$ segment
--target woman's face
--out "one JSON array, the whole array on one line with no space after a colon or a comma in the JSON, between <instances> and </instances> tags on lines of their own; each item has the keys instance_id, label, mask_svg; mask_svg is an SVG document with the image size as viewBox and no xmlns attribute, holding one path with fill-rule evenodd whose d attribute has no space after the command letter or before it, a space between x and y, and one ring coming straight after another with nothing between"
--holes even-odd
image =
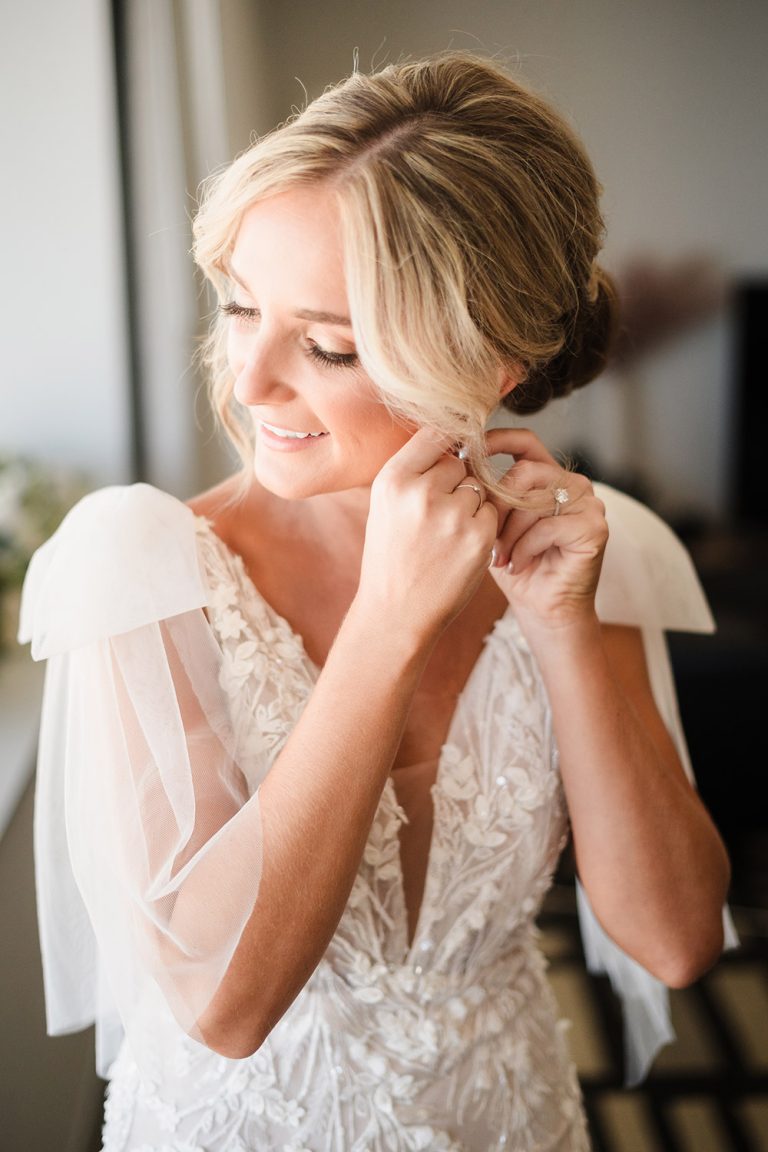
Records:
<instances>
[{"instance_id":1,"label":"woman's face","mask_svg":"<svg viewBox=\"0 0 768 1152\"><path fill-rule=\"evenodd\" d=\"M334 196L320 187L283 192L251 207L244 216L233 251L230 270L235 286L233 298L224 310L229 314L228 359L235 378L234 397L250 410L255 432L254 474L257 480L275 494L290 499L369 486L382 465L407 441L413 430L395 422L357 360L347 301L338 210Z\"/></svg>"}]
</instances>

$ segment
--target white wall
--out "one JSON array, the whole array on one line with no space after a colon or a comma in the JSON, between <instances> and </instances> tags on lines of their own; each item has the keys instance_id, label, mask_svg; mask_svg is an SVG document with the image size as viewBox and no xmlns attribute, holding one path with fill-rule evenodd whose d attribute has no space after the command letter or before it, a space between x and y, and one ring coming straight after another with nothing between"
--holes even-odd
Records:
<instances>
[{"instance_id":1,"label":"white wall","mask_svg":"<svg viewBox=\"0 0 768 1152\"><path fill-rule=\"evenodd\" d=\"M130 467L126 333L123 288L115 102L109 5L101 0L69 0L64 4L41 0L0 0L0 154L4 160L0 192L3 273L0 284L1 367L0 452L21 452L88 471L98 483L127 480Z\"/></svg>"}]
</instances>

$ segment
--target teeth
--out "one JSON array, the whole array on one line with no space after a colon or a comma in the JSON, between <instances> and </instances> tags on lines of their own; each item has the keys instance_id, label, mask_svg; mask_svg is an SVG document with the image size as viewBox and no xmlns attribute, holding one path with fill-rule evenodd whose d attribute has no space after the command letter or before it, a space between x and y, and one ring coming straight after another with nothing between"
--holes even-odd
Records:
<instances>
[{"instance_id":1,"label":"teeth","mask_svg":"<svg viewBox=\"0 0 768 1152\"><path fill-rule=\"evenodd\" d=\"M302 432L284 429L270 424L262 420L262 426L266 428L271 432L279 437L289 439L297 439L316 438L325 434L322 432Z\"/></svg>"}]
</instances>

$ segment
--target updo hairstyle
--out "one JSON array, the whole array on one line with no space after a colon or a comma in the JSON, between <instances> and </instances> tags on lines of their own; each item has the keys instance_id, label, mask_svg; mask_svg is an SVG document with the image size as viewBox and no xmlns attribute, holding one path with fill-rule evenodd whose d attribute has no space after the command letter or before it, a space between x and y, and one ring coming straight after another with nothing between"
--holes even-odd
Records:
<instances>
[{"instance_id":1,"label":"updo hairstyle","mask_svg":"<svg viewBox=\"0 0 768 1152\"><path fill-rule=\"evenodd\" d=\"M496 487L483 445L489 416L498 407L501 372L506 369L520 381L503 402L516 413L528 414L590 382L604 368L615 328L616 299L611 280L596 262L605 231L599 205L600 187L581 142L560 115L491 60L453 50L427 59L388 65L371 74L355 72L248 149L208 182L194 225L194 257L223 302L232 298L229 263L242 216L253 203L291 188L318 185L333 188L340 206L349 308L360 362L395 417L433 427L468 446L470 469L492 488ZM252 457L251 423L233 397L234 380L225 355L225 316L215 319L205 350L214 409L246 465Z\"/></svg>"}]
</instances>

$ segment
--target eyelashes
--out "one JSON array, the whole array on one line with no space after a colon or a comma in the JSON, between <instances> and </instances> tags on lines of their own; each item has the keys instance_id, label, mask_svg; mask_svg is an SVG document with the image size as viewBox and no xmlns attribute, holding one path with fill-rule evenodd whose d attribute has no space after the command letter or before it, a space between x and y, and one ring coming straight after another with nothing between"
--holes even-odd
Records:
<instances>
[{"instance_id":1,"label":"eyelashes","mask_svg":"<svg viewBox=\"0 0 768 1152\"><path fill-rule=\"evenodd\" d=\"M315 343L311 341L308 345L307 350L308 355L317 362L327 367L356 367L358 364L358 357L356 353L344 353L330 352L323 349Z\"/></svg>"},{"instance_id":2,"label":"eyelashes","mask_svg":"<svg viewBox=\"0 0 768 1152\"><path fill-rule=\"evenodd\" d=\"M305 349L307 355L317 363L326 368L358 367L359 361L357 353L342 353L330 351L322 348L314 340L308 340ZM241 305L233 300L219 306L219 311L226 316L234 319L246 327L251 326L256 327L260 320L260 315L257 309Z\"/></svg>"},{"instance_id":3,"label":"eyelashes","mask_svg":"<svg viewBox=\"0 0 768 1152\"><path fill-rule=\"evenodd\" d=\"M258 314L256 309L242 306L233 301L219 305L219 311L225 315L245 321L257 322L258 318Z\"/></svg>"}]
</instances>

